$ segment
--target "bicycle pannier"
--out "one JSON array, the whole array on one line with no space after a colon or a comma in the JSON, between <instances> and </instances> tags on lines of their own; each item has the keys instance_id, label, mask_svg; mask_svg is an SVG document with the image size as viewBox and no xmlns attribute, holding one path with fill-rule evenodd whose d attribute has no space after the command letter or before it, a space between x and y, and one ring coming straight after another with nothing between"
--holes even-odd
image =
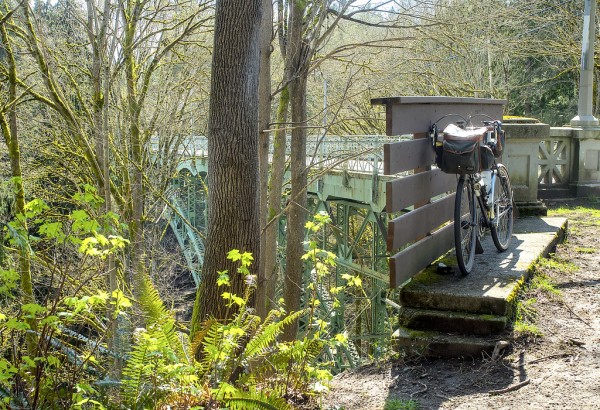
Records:
<instances>
[{"instance_id":1,"label":"bicycle pannier","mask_svg":"<svg viewBox=\"0 0 600 410\"><path fill-rule=\"evenodd\" d=\"M443 151L441 157L441 162L440 167L444 173L459 174L470 174L479 172L480 169L479 140L461 138L459 139L445 139L443 142Z\"/></svg>"}]
</instances>

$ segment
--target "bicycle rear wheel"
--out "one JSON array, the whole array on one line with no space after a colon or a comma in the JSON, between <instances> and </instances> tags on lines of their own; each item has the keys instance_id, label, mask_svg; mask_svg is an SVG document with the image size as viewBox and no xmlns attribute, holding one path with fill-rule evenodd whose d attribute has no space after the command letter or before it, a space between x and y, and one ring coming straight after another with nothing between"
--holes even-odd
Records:
<instances>
[{"instance_id":1,"label":"bicycle rear wheel","mask_svg":"<svg viewBox=\"0 0 600 410\"><path fill-rule=\"evenodd\" d=\"M473 191L472 185L466 177L461 177L458 182L455 201L454 218L454 234L456 257L462 277L470 273L473 267L475 254L476 242L476 238L478 231L476 204L476 198Z\"/></svg>"},{"instance_id":2,"label":"bicycle rear wheel","mask_svg":"<svg viewBox=\"0 0 600 410\"><path fill-rule=\"evenodd\" d=\"M491 222L490 229L493 241L497 249L501 252L507 250L512 236L513 228L513 195L508 172L505 166L499 164L497 168L497 173L494 185L494 200L493 202L494 216Z\"/></svg>"}]
</instances>

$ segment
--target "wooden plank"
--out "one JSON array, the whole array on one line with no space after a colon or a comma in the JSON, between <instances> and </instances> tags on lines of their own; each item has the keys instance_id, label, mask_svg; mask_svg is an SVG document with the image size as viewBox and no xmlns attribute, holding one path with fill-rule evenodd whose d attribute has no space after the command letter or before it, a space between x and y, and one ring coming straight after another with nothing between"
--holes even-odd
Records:
<instances>
[{"instance_id":1,"label":"wooden plank","mask_svg":"<svg viewBox=\"0 0 600 410\"><path fill-rule=\"evenodd\" d=\"M415 169L415 168L432 165L435 161L435 152L431 145L428 137L423 139L409 140L386 144L384 144L384 175L392 175L401 172Z\"/></svg>"},{"instance_id":2,"label":"wooden plank","mask_svg":"<svg viewBox=\"0 0 600 410\"><path fill-rule=\"evenodd\" d=\"M456 176L452 174L447 174L436 168L430 171L404 177L386 183L386 212L393 213L401 211L407 207L427 201L436 196L446 192L454 191L457 183Z\"/></svg>"},{"instance_id":3,"label":"wooden plank","mask_svg":"<svg viewBox=\"0 0 600 410\"><path fill-rule=\"evenodd\" d=\"M435 260L453 248L454 244L454 238L453 223L447 226L389 258L390 280L390 287L394 288L400 285L431 264Z\"/></svg>"},{"instance_id":4,"label":"wooden plank","mask_svg":"<svg viewBox=\"0 0 600 410\"><path fill-rule=\"evenodd\" d=\"M371 104L374 105L403 104L450 104L448 103L461 104L506 104L507 100L503 99L476 98L474 97L460 97L438 96L398 96L394 97L384 97L371 99Z\"/></svg>"},{"instance_id":5,"label":"wooden plank","mask_svg":"<svg viewBox=\"0 0 600 410\"><path fill-rule=\"evenodd\" d=\"M448 114L455 114L464 117L486 115L494 119L502 119L503 109L506 100L459 97L394 97L390 98L379 98L370 100L373 105L386 105L386 134L391 135L402 135L428 131L432 123L437 121ZM451 117L438 122L438 128L443 129L448 123L457 121L458 117ZM475 117L473 126L479 125L475 120L481 121L482 117Z\"/></svg>"},{"instance_id":6,"label":"wooden plank","mask_svg":"<svg viewBox=\"0 0 600 410\"><path fill-rule=\"evenodd\" d=\"M392 251L406 245L423 237L446 222L453 220L455 193L402 215L389 222L388 226L387 247L388 252Z\"/></svg>"}]
</instances>

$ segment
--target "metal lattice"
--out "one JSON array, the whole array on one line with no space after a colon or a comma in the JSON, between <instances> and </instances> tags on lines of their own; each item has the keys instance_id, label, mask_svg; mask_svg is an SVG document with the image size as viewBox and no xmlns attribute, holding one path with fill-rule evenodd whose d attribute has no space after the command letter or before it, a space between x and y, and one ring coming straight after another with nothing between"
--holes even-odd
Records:
<instances>
[{"instance_id":1,"label":"metal lattice","mask_svg":"<svg viewBox=\"0 0 600 410\"><path fill-rule=\"evenodd\" d=\"M387 218L383 204L385 200L381 170L382 144L389 141L386 137L361 136L357 138L329 137L323 140L316 137L309 138L309 163L323 167L308 189L310 209L313 213L326 210L333 222L322 233L323 248L336 254L336 270L317 289L322 308L321 316L330 323L332 334L345 331L353 336L349 347L327 352L329 360L334 360L338 370L359 365L361 357L377 355L381 339L390 336L385 299L389 284L385 238L386 234ZM200 284L204 247L201 234L206 229L206 175L208 171L202 158L195 158L181 163L179 175L173 182L172 209L168 216L173 231L182 249L196 285ZM363 290L349 291L336 297L342 302L339 307L334 307L329 289L343 285L346 281L341 277L346 273L360 276ZM189 149L192 155L205 155L204 138L195 138ZM305 273L305 283L315 283L314 273L309 270ZM285 231L280 238L279 247L284 246L285 236ZM283 220L281 226L286 227Z\"/></svg>"}]
</instances>

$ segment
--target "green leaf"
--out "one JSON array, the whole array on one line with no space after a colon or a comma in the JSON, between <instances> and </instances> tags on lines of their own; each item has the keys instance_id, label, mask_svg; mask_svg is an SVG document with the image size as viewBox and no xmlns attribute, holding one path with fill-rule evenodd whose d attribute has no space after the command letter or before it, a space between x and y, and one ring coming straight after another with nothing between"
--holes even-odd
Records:
<instances>
[{"instance_id":1,"label":"green leaf","mask_svg":"<svg viewBox=\"0 0 600 410\"><path fill-rule=\"evenodd\" d=\"M242 256L239 250L236 249L230 250L227 255L227 259L228 259L234 262L242 259Z\"/></svg>"},{"instance_id":2,"label":"green leaf","mask_svg":"<svg viewBox=\"0 0 600 410\"><path fill-rule=\"evenodd\" d=\"M24 210L25 208L25 215L29 218L31 218L41 213L46 210L50 209L49 207L42 199L36 198L26 204L25 205Z\"/></svg>"},{"instance_id":3,"label":"green leaf","mask_svg":"<svg viewBox=\"0 0 600 410\"><path fill-rule=\"evenodd\" d=\"M222 400L227 397L231 397L237 393L238 389L231 385L225 382L221 382L223 383L220 383L218 388L214 389L211 390L211 393L216 396L218 400Z\"/></svg>"},{"instance_id":4,"label":"green leaf","mask_svg":"<svg viewBox=\"0 0 600 410\"><path fill-rule=\"evenodd\" d=\"M53 327L56 327L56 324L60 322L60 320L58 316L54 315L50 315L40 321L41 324L44 325L48 324L49 325Z\"/></svg>"},{"instance_id":5,"label":"green leaf","mask_svg":"<svg viewBox=\"0 0 600 410\"><path fill-rule=\"evenodd\" d=\"M222 271L217 273L219 274L217 281L217 286L229 285L230 283L230 278L226 271Z\"/></svg>"},{"instance_id":6,"label":"green leaf","mask_svg":"<svg viewBox=\"0 0 600 410\"><path fill-rule=\"evenodd\" d=\"M34 368L37 366L35 362L31 357L27 356L22 356L22 361L25 368Z\"/></svg>"},{"instance_id":7,"label":"green leaf","mask_svg":"<svg viewBox=\"0 0 600 410\"><path fill-rule=\"evenodd\" d=\"M48 238L63 239L65 236L63 232L63 224L60 222L47 222L49 223L42 224L39 228L40 234Z\"/></svg>"},{"instance_id":8,"label":"green leaf","mask_svg":"<svg viewBox=\"0 0 600 410\"><path fill-rule=\"evenodd\" d=\"M100 226L97 221L90 217L88 213L84 210L78 209L80 210L75 210L71 213L70 218L73 221L72 228L74 232L89 233L96 232Z\"/></svg>"},{"instance_id":9,"label":"green leaf","mask_svg":"<svg viewBox=\"0 0 600 410\"><path fill-rule=\"evenodd\" d=\"M21 306L21 308L23 312L28 313L33 316L46 311L46 308L40 305L33 303L29 303L31 304L26 304Z\"/></svg>"}]
</instances>

